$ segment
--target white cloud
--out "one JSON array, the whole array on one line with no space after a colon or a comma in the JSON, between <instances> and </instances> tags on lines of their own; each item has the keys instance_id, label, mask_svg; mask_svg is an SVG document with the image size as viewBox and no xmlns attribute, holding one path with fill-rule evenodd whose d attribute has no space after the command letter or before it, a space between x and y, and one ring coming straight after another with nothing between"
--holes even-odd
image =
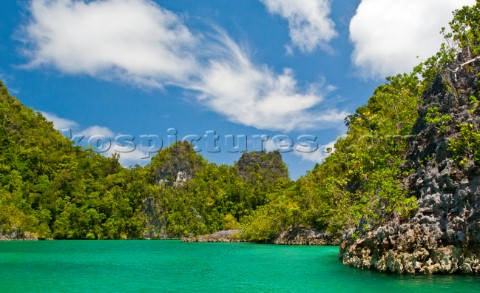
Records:
<instances>
[{"instance_id":1,"label":"white cloud","mask_svg":"<svg viewBox=\"0 0 480 293\"><path fill-rule=\"evenodd\" d=\"M120 158L119 159L120 164L125 167L128 167L136 165L144 166L150 162L150 158L146 158L146 156L144 152L140 150L134 150L136 151L125 153L119 153Z\"/></svg>"},{"instance_id":2,"label":"white cloud","mask_svg":"<svg viewBox=\"0 0 480 293\"><path fill-rule=\"evenodd\" d=\"M54 66L62 72L70 74L87 74L100 78L127 80L131 83L151 87L174 85L190 91L195 91L199 102L233 122L262 129L285 130L334 127L341 125L347 113L332 108L323 108L324 94L330 90L328 85L324 91L321 83L302 85L298 83L292 70L286 68L280 75L265 65L253 64L246 51L219 29L211 36L194 36L176 15L162 8L150 0L112 0L94 1L54 0L32 1L31 10L32 20L25 28L27 40L32 48L29 52L31 59L29 66L35 68L41 66ZM319 36L305 39L302 48L306 49L313 48L330 38L325 36L333 33L317 32L323 24L316 15L328 12L328 0L313 5L311 1L302 1L316 13L311 15L297 7L293 10L282 4L283 9L294 21L293 28L300 41L302 34Z\"/></svg>"},{"instance_id":3,"label":"white cloud","mask_svg":"<svg viewBox=\"0 0 480 293\"><path fill-rule=\"evenodd\" d=\"M329 154L330 153L324 152L320 149L316 150L317 151L306 153L301 152L297 152L293 153L297 156L300 157L302 161L304 161L316 163L321 163Z\"/></svg>"},{"instance_id":4,"label":"white cloud","mask_svg":"<svg viewBox=\"0 0 480 293\"><path fill-rule=\"evenodd\" d=\"M337 34L334 22L329 18L330 10L330 0L260 0L267 8L270 13L279 15L288 20L290 33L290 37L294 45L303 51L311 52L319 47L328 48L328 44Z\"/></svg>"},{"instance_id":5,"label":"white cloud","mask_svg":"<svg viewBox=\"0 0 480 293\"><path fill-rule=\"evenodd\" d=\"M195 71L196 61L191 52L197 41L184 25L179 17L148 0L116 0L83 2L70 0L40 0L32 2L30 11L33 19L25 29L33 48L30 66L53 65L65 73L85 73L97 76L107 73L116 75L132 82L154 86L162 86L164 82L171 83L182 82L188 78L190 72Z\"/></svg>"},{"instance_id":6,"label":"white cloud","mask_svg":"<svg viewBox=\"0 0 480 293\"><path fill-rule=\"evenodd\" d=\"M401 0L362 0L350 24L350 38L354 45L353 62L366 77L381 77L409 71L419 62L417 56L424 60L437 52L444 38L439 34L441 27L447 26L452 17L452 11L466 5L473 5L475 0Z\"/></svg>"},{"instance_id":7,"label":"white cloud","mask_svg":"<svg viewBox=\"0 0 480 293\"><path fill-rule=\"evenodd\" d=\"M263 144L263 150L267 152L271 152L276 151L280 149L280 146L276 143L273 141L269 139L270 140L266 140Z\"/></svg>"},{"instance_id":8,"label":"white cloud","mask_svg":"<svg viewBox=\"0 0 480 293\"><path fill-rule=\"evenodd\" d=\"M111 130L109 128L95 125L85 129L75 134L79 136L84 136L88 138L96 136L100 136L108 138L113 138L116 134Z\"/></svg>"},{"instance_id":9,"label":"white cloud","mask_svg":"<svg viewBox=\"0 0 480 293\"><path fill-rule=\"evenodd\" d=\"M102 155L106 157L110 157L114 154L118 154L119 156L119 161L122 166L127 167L133 166L136 165L144 166L150 162L150 158L147 158L147 153L145 152L140 148L135 148L134 150L126 152L122 152L115 149L115 147L111 147L107 152L102 153Z\"/></svg>"},{"instance_id":10,"label":"white cloud","mask_svg":"<svg viewBox=\"0 0 480 293\"><path fill-rule=\"evenodd\" d=\"M280 135L272 138L270 138L264 142L263 147L264 151L269 152L277 151L284 152L290 152L292 151L294 146L294 142L292 138L289 137L284 135Z\"/></svg>"},{"instance_id":11,"label":"white cloud","mask_svg":"<svg viewBox=\"0 0 480 293\"><path fill-rule=\"evenodd\" d=\"M323 146L319 146L317 150L313 151L306 151L301 145L297 145L297 147L295 151L294 152L295 155L299 157L304 161L306 161L316 163L322 163L328 156L334 152L334 145L337 141L335 140Z\"/></svg>"},{"instance_id":12,"label":"white cloud","mask_svg":"<svg viewBox=\"0 0 480 293\"><path fill-rule=\"evenodd\" d=\"M317 163L321 163L331 154L335 151L334 146L337 140L330 142L325 145L319 145L315 143L312 139L308 143L302 142L296 142L290 138L286 136L279 136L283 139L277 139L273 138L266 141L264 143L263 149L267 152L278 151L287 153L291 153L299 158L303 161Z\"/></svg>"},{"instance_id":13,"label":"white cloud","mask_svg":"<svg viewBox=\"0 0 480 293\"><path fill-rule=\"evenodd\" d=\"M47 120L53 123L55 129L61 131L59 130L72 129L78 127L78 124L74 121L59 117L54 114L40 111L39 113L41 113L45 118Z\"/></svg>"},{"instance_id":14,"label":"white cloud","mask_svg":"<svg viewBox=\"0 0 480 293\"><path fill-rule=\"evenodd\" d=\"M331 109L320 111L310 111L315 107L321 104L324 99L321 90L321 85L308 85L305 91L300 90L292 70L286 68L282 74L276 74L266 66L255 65L241 48L227 36L224 34L219 37L219 42L217 52L221 52L219 56L211 60L200 77L199 82L193 88L201 93L200 100L216 111L228 117L230 121L253 127L289 131L295 129L301 129L325 127L329 127L336 123L341 123L347 113Z\"/></svg>"},{"instance_id":15,"label":"white cloud","mask_svg":"<svg viewBox=\"0 0 480 293\"><path fill-rule=\"evenodd\" d=\"M116 133L106 127L97 126L93 126L84 130L73 134L78 137L83 137L82 141L80 144L84 146L90 146L95 152L99 153L105 157L110 157L114 154L119 154L119 161L122 166L127 167L138 165L144 166L149 163L154 154L159 149L151 146L143 145L143 144L140 138L129 135L124 135ZM127 145L126 141L130 142Z\"/></svg>"},{"instance_id":16,"label":"white cloud","mask_svg":"<svg viewBox=\"0 0 480 293\"><path fill-rule=\"evenodd\" d=\"M100 152L104 157L110 157L114 154L118 154L120 156L119 161L121 165L127 167L135 165L145 165L150 162L149 152L153 150L146 147L142 148L142 144L125 147L116 142L116 138L120 135L106 127L98 126L94 126L78 131L72 131L80 128L77 122L63 118L61 118L54 114L40 111L41 114L49 121L53 122L55 130L63 130L67 129L71 130L72 139L81 138L81 144L85 146L90 143L97 144L97 139L100 144L92 146L94 151Z\"/></svg>"},{"instance_id":17,"label":"white cloud","mask_svg":"<svg viewBox=\"0 0 480 293\"><path fill-rule=\"evenodd\" d=\"M114 138L116 134L111 130L109 128L95 125L82 130L78 130L80 125L76 122L65 118L58 117L56 114L40 111L38 112L43 115L47 121L49 121L53 123L55 129L59 131L66 130L70 130L72 135L80 137L84 137L85 142L91 137L99 136L107 138Z\"/></svg>"}]
</instances>

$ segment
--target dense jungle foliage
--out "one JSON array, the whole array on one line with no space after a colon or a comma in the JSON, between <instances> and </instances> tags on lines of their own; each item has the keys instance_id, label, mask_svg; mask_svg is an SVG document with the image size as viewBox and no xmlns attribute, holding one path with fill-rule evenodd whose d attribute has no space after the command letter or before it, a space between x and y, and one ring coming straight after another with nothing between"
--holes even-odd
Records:
<instances>
[{"instance_id":1,"label":"dense jungle foliage","mask_svg":"<svg viewBox=\"0 0 480 293\"><path fill-rule=\"evenodd\" d=\"M452 68L447 67L458 54L466 54L474 63L480 54L480 1L476 5L456 11L449 30L442 31L447 41L437 54L419 65L410 73L389 77L386 83L378 87L367 103L344 119L349 131L338 139L329 157L295 182L290 181L287 168L278 152L264 153L245 153L234 166L211 164L194 151L193 146L185 142L179 142L159 152L146 167L123 168L119 163L118 157L105 158L88 149L75 146L54 129L52 124L38 113L24 106L8 93L7 89L0 81L0 235L18 236L33 235L38 238L81 239L166 238L210 233L224 229L240 229L244 238L251 241L270 241L288 227L303 227L336 235L360 223L381 223L394 217L401 221L416 211L416 198L405 188L402 180L411 172L404 164L412 128L418 116L418 107L424 91L438 75ZM449 150L454 153L460 165L469 160L480 161L478 149L480 138L478 125L465 124L457 125L459 136L450 142ZM427 114L427 123L435 123L440 130L451 121L432 107ZM478 97L471 96L472 114L478 115ZM452 92L455 87L445 75L444 81Z\"/></svg>"},{"instance_id":2,"label":"dense jungle foliage","mask_svg":"<svg viewBox=\"0 0 480 293\"><path fill-rule=\"evenodd\" d=\"M211 233L223 229L244 228L244 237L252 241L264 241L272 239L281 231L295 225L335 233L356 224L362 216L385 220L396 213L406 215L415 208L415 200L403 189L399 178L407 139L417 114L417 107L424 85L414 74L391 77L388 84L380 86L368 103L345 119L350 131L335 144L335 151L320 165L296 182L289 181L287 168L278 152L264 153L245 153L234 166L219 166L209 163L193 150L193 146L185 142L179 142L159 152L146 167L122 168L117 157L105 158L91 151L75 146L53 129L53 125L37 113L21 105L19 101L8 94L7 90L3 85L0 111L2 136L0 164L0 226L4 233L29 232L41 238L77 238L97 239L157 237L164 238Z\"/></svg>"}]
</instances>

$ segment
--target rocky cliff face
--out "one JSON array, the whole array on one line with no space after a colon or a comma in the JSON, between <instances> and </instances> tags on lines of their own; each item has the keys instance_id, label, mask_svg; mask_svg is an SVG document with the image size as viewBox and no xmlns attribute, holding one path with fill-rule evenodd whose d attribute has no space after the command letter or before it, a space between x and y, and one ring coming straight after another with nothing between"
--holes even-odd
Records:
<instances>
[{"instance_id":1,"label":"rocky cliff face","mask_svg":"<svg viewBox=\"0 0 480 293\"><path fill-rule=\"evenodd\" d=\"M196 175L194 174L206 165L206 163L200 155L196 153L192 144L184 141L180 141L165 149L158 152L152 160L151 165L151 170L154 182L163 186L172 186L179 187Z\"/></svg>"},{"instance_id":2,"label":"rocky cliff face","mask_svg":"<svg viewBox=\"0 0 480 293\"><path fill-rule=\"evenodd\" d=\"M280 152L275 151L273 152L255 152L243 153L240 159L235 165L238 175L244 180L256 184L259 179L268 185L275 184L280 179L290 180L287 167L283 161Z\"/></svg>"},{"instance_id":3,"label":"rocky cliff face","mask_svg":"<svg viewBox=\"0 0 480 293\"><path fill-rule=\"evenodd\" d=\"M472 97L478 97L480 64L478 60L466 64L469 60L459 55L456 60L445 72L441 74L424 94L424 102L419 111L419 119L414 127L406 168L414 171L405 180L406 187L417 195L418 210L413 218L403 222L397 219L379 227L368 228L369 225L362 225L355 230L347 232L342 242L339 257L344 264L360 268L399 273L421 273L425 274L440 273L480 273L480 163L476 148L480 143L472 134L479 133L480 121L478 102ZM452 140L463 141L459 150L452 150ZM471 130L462 134L462 125Z\"/></svg>"},{"instance_id":4,"label":"rocky cliff face","mask_svg":"<svg viewBox=\"0 0 480 293\"><path fill-rule=\"evenodd\" d=\"M191 237L183 237L181 238L182 242L222 242L226 243L237 242L245 242L247 241L243 239L240 237L241 231L239 230L234 229L230 230L222 230L211 234Z\"/></svg>"},{"instance_id":5,"label":"rocky cliff face","mask_svg":"<svg viewBox=\"0 0 480 293\"><path fill-rule=\"evenodd\" d=\"M13 240L11 241L26 240L38 240L38 238L35 234L28 232L21 232L20 234L18 230L14 230L9 233L5 233L0 227L0 241L6 241Z\"/></svg>"}]
</instances>

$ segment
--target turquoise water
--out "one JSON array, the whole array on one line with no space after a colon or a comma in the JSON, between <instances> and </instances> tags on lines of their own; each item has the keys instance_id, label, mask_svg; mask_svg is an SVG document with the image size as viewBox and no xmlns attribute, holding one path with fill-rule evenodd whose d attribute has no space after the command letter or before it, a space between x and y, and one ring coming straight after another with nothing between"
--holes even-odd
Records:
<instances>
[{"instance_id":1,"label":"turquoise water","mask_svg":"<svg viewBox=\"0 0 480 293\"><path fill-rule=\"evenodd\" d=\"M151 291L172 292L389 292L423 292L480 292L480 277L472 276L402 276L383 274L344 267L337 259L338 247L302 247L224 243L182 243L178 241L40 241L36 242L0 242L0 292L147 292Z\"/></svg>"}]
</instances>

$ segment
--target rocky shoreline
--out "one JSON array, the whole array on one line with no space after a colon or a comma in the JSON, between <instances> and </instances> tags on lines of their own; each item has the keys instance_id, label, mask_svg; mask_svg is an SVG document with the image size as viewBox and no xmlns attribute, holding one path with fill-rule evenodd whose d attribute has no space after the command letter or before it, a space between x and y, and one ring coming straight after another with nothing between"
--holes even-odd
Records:
<instances>
[{"instance_id":1,"label":"rocky shoreline","mask_svg":"<svg viewBox=\"0 0 480 293\"><path fill-rule=\"evenodd\" d=\"M380 271L401 274L452 274L457 273L480 274L479 248L462 247L457 245L445 243L442 239L443 235L442 231L434 225L414 224L403 224L401 225L388 225L369 232L357 240L349 234L346 241L342 242L340 249L339 256L345 265L365 269L372 269Z\"/></svg>"},{"instance_id":2,"label":"rocky shoreline","mask_svg":"<svg viewBox=\"0 0 480 293\"><path fill-rule=\"evenodd\" d=\"M265 243L280 245L297 245L301 246L310 245L323 246L332 245L336 246L340 245L340 241L339 237L333 237L327 233L323 233L304 228L291 228L281 233L276 239ZM212 234L190 237L185 237L181 238L182 242L223 242L227 243L234 242L250 242L241 238L241 230L222 230Z\"/></svg>"},{"instance_id":3,"label":"rocky shoreline","mask_svg":"<svg viewBox=\"0 0 480 293\"><path fill-rule=\"evenodd\" d=\"M16 232L12 232L14 233L6 234L0 234L0 241L34 241L39 240L37 236L31 233L27 232L21 233L23 234L19 234Z\"/></svg>"},{"instance_id":4,"label":"rocky shoreline","mask_svg":"<svg viewBox=\"0 0 480 293\"><path fill-rule=\"evenodd\" d=\"M340 239L327 233L322 233L311 229L301 228L290 228L279 235L273 242L274 244L283 245L313 245L324 246L331 245L338 246L340 243Z\"/></svg>"},{"instance_id":5,"label":"rocky shoreline","mask_svg":"<svg viewBox=\"0 0 480 293\"><path fill-rule=\"evenodd\" d=\"M290 245L305 246L309 245L322 246L336 246L340 245L340 237L333 237L327 233L318 232L314 230L303 228L291 228L281 233L276 239L264 243L279 245ZM213 242L231 243L250 242L241 238L242 230L222 230L211 234L189 237L176 238L166 237L147 237L142 240L180 240L183 242L195 243L193 242ZM0 241L31 241L44 240L31 233L25 232L21 234L14 233L10 234L0 234ZM54 239L46 239L50 241Z\"/></svg>"},{"instance_id":6,"label":"rocky shoreline","mask_svg":"<svg viewBox=\"0 0 480 293\"><path fill-rule=\"evenodd\" d=\"M240 235L241 231L239 230L222 230L211 234L191 237L182 237L181 240L183 242L221 242L228 243L233 242L231 243L238 242L247 242L247 241L240 238Z\"/></svg>"}]
</instances>

